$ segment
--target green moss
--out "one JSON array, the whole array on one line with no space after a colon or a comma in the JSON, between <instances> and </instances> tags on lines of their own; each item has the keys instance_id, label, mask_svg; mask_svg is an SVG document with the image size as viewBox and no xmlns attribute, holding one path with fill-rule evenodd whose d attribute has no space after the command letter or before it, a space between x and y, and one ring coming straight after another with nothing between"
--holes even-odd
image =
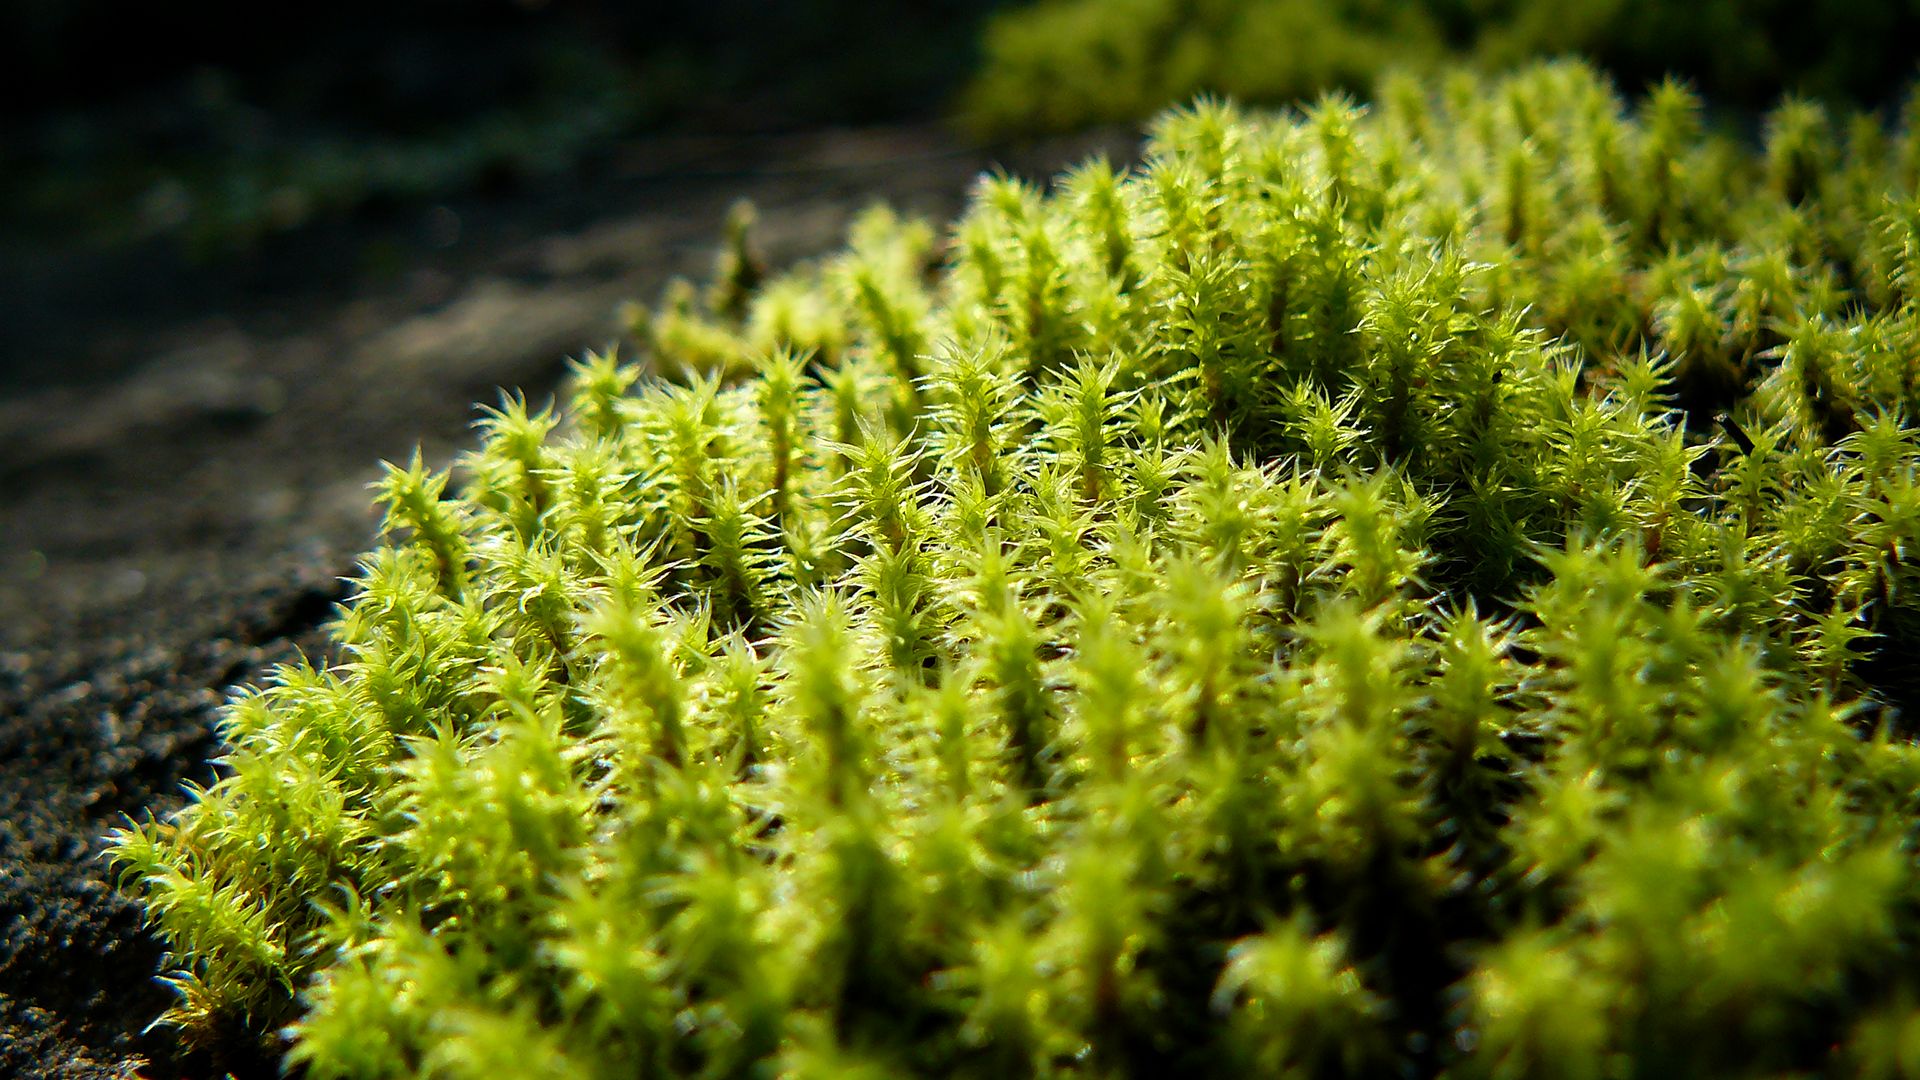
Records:
<instances>
[{"instance_id":1,"label":"green moss","mask_svg":"<svg viewBox=\"0 0 1920 1080\"><path fill-rule=\"evenodd\" d=\"M1209 103L1163 116L1138 171L1084 166L1047 191L992 177L940 247L924 225L871 214L841 255L765 280L737 234L711 290L636 322L659 376L603 357L582 361L557 417L507 400L451 474L393 468L380 486L390 532L334 625L335 667L289 669L227 710L227 771L177 816L121 830L113 855L170 945L188 1033L244 1022L317 1076L1136 1075L1771 1076L1809 1070L1896 1078L1920 1070L1920 753L1911 726L1920 504L1917 134L1783 108L1759 157L1701 133L1696 100L1670 86L1629 109L1583 66L1547 66L1500 81L1393 86L1372 114L1331 98L1301 113L1258 117Z\"/></svg>"},{"instance_id":2,"label":"green moss","mask_svg":"<svg viewBox=\"0 0 1920 1080\"><path fill-rule=\"evenodd\" d=\"M962 120L977 133L1000 136L1071 130L1094 124L1136 121L1201 92L1227 94L1243 101L1279 103L1332 90L1367 91L1386 72L1436 72L1449 62L1498 69L1535 58L1580 54L1636 87L1676 74L1704 88L1722 105L1759 109L1784 90L1881 104L1917 72L1908 42L1920 33L1920 10L1907 3L1859 3L1843 0L1784 3L1768 0L1073 0L1041 0L1008 8L986 23L980 67L960 98Z\"/></svg>"}]
</instances>

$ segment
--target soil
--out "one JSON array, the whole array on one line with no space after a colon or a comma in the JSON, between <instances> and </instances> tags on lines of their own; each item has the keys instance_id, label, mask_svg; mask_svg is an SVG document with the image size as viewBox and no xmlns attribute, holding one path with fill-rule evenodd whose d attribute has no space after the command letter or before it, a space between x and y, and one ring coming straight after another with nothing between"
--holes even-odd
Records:
<instances>
[{"instance_id":1,"label":"soil","mask_svg":"<svg viewBox=\"0 0 1920 1080\"><path fill-rule=\"evenodd\" d=\"M705 274L728 205L744 196L760 208L758 242L775 266L831 249L853 214L875 199L939 219L952 215L978 172L994 164L1040 176L1096 150L1127 154L1128 142L1109 134L997 152L959 145L936 129L901 128L714 141L682 138L632 142L550 190L499 192L310 229L223 264L197 267L164 248L57 251L0 243L0 1077L68 1078L278 1075L278 1064L236 1056L231 1047L182 1048L172 1031L148 1027L169 1002L161 949L101 858L105 834L128 817L167 813L184 802L183 784L211 782L220 751L213 727L226 694L300 653L325 662L324 624L376 528L366 488L382 461L421 451L439 464L467 443L475 406L512 387L541 400L563 376L566 358L613 341L619 301L654 298L670 276Z\"/></svg>"}]
</instances>

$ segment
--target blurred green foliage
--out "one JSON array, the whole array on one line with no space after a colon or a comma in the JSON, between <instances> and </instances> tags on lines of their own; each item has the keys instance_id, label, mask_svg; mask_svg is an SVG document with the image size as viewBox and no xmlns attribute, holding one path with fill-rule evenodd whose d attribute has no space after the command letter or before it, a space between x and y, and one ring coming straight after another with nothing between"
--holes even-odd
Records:
<instances>
[{"instance_id":1,"label":"blurred green foliage","mask_svg":"<svg viewBox=\"0 0 1920 1080\"><path fill-rule=\"evenodd\" d=\"M1686 78L1721 106L1760 108L1787 92L1877 104L1885 101L1917 73L1912 41L1920 40L1920 4L1914 1L1792 0L1324 0L1041 0L996 16L986 25L983 66L962 98L962 116L975 132L1002 135L1067 130L1095 123L1131 122L1201 92L1225 93L1247 102L1281 103L1332 89L1368 90L1385 71L1432 72L1442 64L1466 63L1494 71L1540 56L1579 55L1596 62L1629 86L1647 86L1670 74Z\"/></svg>"},{"instance_id":2,"label":"blurred green foliage","mask_svg":"<svg viewBox=\"0 0 1920 1080\"><path fill-rule=\"evenodd\" d=\"M1337 97L1272 117L1207 102L1162 116L1138 170L1090 162L1045 189L990 176L950 230L872 211L833 257L768 277L737 215L712 284L633 315L649 365L581 361L557 410L503 400L453 470L391 465L378 488L387 533L332 627L335 667L289 666L224 712L225 770L179 814L119 830L112 855L171 948L177 1022L193 1037L242 1023L315 1077L1443 1075L1462 1078L1920 1074L1920 750L1913 723L1920 613L1920 107L1892 127L1795 100L1772 113L1760 154L1702 129L1700 99L1671 84L1630 105L1588 67L1555 64L1500 80L1392 81L1372 112Z\"/></svg>"}]
</instances>

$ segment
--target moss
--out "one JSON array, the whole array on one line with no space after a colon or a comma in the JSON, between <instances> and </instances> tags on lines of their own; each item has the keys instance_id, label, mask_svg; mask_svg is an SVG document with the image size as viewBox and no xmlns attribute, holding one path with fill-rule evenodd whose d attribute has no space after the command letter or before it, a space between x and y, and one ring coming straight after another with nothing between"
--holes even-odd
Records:
<instances>
[{"instance_id":1,"label":"moss","mask_svg":"<svg viewBox=\"0 0 1920 1080\"><path fill-rule=\"evenodd\" d=\"M506 400L452 473L395 467L380 484L389 530L333 626L334 668L291 668L227 709L228 769L181 813L119 831L113 855L170 946L188 1034L242 1022L315 1076L1093 1074L1575 1076L1913 1074L1920 1021L1920 755L1908 715L1920 497L1912 129L1832 131L1789 104L1756 157L1701 132L1697 101L1673 86L1629 107L1587 68L1556 64L1497 81L1395 86L1374 113L1332 98L1300 113L1254 116L1212 102L1164 115L1137 171L1090 164L1046 191L990 177L943 246L925 226L876 212L840 255L763 280L736 234L715 288L638 322L650 368L585 359L556 415Z\"/></svg>"},{"instance_id":2,"label":"moss","mask_svg":"<svg viewBox=\"0 0 1920 1080\"><path fill-rule=\"evenodd\" d=\"M1493 70L1541 57L1581 55L1635 87L1677 74L1706 89L1723 106L1759 110L1784 90L1880 105L1916 74L1911 51L1898 44L1920 33L1920 13L1910 4L1824 0L1795 4L1748 0L1431 0L1041 0L1005 9L984 24L980 67L959 98L961 120L977 133L1001 137L1070 130L1101 123L1131 123L1201 92L1227 94L1248 102L1281 103L1331 90L1368 91L1387 72L1437 73L1447 65L1470 64Z\"/></svg>"}]
</instances>

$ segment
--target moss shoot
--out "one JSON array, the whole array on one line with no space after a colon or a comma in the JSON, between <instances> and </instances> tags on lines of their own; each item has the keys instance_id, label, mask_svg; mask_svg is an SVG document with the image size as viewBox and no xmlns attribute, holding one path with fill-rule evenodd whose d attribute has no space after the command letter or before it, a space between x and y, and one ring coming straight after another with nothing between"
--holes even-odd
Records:
<instances>
[{"instance_id":1,"label":"moss shoot","mask_svg":"<svg viewBox=\"0 0 1920 1080\"><path fill-rule=\"evenodd\" d=\"M224 712L225 769L181 812L118 831L112 855L168 944L185 1035L246 1029L315 1077L1447 1075L1453 1077L1920 1076L1920 752L1913 725L1920 623L1920 132L1791 100L1771 116L1758 153L1702 128L1700 102L1672 84L1629 106L1587 67L1553 64L1495 81L1390 84L1370 112L1333 97L1296 113L1254 116L1208 101L1161 117L1138 169L1091 162L1045 188L992 176L949 230L872 212L835 257L765 275L739 217L715 282L634 317L649 363L588 357L553 410L510 397L483 415L479 445L446 472L394 466L379 486L388 528L332 627L334 667L289 666Z\"/></svg>"}]
</instances>

